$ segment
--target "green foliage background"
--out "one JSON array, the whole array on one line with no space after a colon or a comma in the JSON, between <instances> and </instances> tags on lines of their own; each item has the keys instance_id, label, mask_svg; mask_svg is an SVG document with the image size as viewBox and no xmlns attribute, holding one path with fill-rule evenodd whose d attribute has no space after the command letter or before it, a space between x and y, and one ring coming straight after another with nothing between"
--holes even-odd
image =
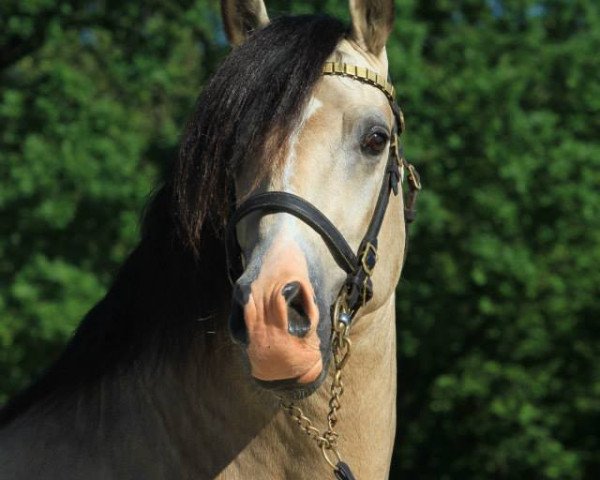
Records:
<instances>
[{"instance_id":1,"label":"green foliage background","mask_svg":"<svg viewBox=\"0 0 600 480\"><path fill-rule=\"evenodd\" d=\"M407 120L405 150L420 169L426 188L420 200L419 218L411 232L410 254L398 292L399 357L399 422L392 478L471 479L600 479L600 140L600 7L595 0L397 1L397 23L389 47L392 73ZM216 2L206 0L170 2L7 0L0 5L0 404L54 359L84 313L101 297L121 261L137 240L140 212L177 146L178 135L204 82L227 51ZM268 1L272 12L325 12L348 18L345 1Z\"/></svg>"}]
</instances>

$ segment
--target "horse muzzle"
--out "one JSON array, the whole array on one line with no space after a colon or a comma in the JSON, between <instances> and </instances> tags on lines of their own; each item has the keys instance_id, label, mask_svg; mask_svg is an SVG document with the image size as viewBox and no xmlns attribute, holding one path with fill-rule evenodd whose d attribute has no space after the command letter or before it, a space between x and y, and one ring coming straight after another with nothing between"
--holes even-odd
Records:
<instances>
[{"instance_id":1,"label":"horse muzzle","mask_svg":"<svg viewBox=\"0 0 600 480\"><path fill-rule=\"evenodd\" d=\"M321 376L324 364L321 351L322 342L319 333L320 310L316 301L316 296L309 278L306 257L294 242L279 241L274 243L264 257L256 260L261 264L257 277L249 282L243 275L234 285L229 325L233 339L245 349L252 376L264 387L276 390L302 387L316 382Z\"/></svg>"}]
</instances>

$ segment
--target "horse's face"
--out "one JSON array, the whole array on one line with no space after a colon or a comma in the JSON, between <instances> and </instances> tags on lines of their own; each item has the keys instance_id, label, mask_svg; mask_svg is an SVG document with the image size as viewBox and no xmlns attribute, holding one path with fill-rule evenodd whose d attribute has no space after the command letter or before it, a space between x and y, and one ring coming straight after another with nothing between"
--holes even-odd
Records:
<instances>
[{"instance_id":1,"label":"horse's face","mask_svg":"<svg viewBox=\"0 0 600 480\"><path fill-rule=\"evenodd\" d=\"M243 273L235 284L231 322L232 334L245 348L253 377L264 386L300 396L311 393L324 378L331 353L331 308L347 275L338 266L320 236L306 224L289 214L277 213L269 215L250 215L238 223L237 234L245 261ZM292 193L312 203L338 228L355 252L366 232L384 176L394 118L388 100L380 90L351 79L336 77L322 77L317 83L291 136L278 170L270 173L257 188L253 173L257 168L251 162L239 170L236 180L236 195L239 200L264 191L282 191ZM373 275L374 297L362 314L380 307L391 298L400 273L404 248L404 226L400 194L391 200L379 238L379 253L382 258ZM383 46L376 52L369 50L365 38L343 39L330 59L365 67L387 76L387 60Z\"/></svg>"}]
</instances>

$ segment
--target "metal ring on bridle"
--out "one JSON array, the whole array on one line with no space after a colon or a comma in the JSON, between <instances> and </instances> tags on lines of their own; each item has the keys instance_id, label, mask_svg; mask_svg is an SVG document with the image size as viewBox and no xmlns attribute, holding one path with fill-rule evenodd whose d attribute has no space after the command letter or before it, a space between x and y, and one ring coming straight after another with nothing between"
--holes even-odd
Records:
<instances>
[{"instance_id":1,"label":"metal ring on bridle","mask_svg":"<svg viewBox=\"0 0 600 480\"><path fill-rule=\"evenodd\" d=\"M334 305L332 320L332 327L335 332L341 333L345 333L345 332L349 326L349 320L342 319L344 315L349 315L350 313L347 306L345 289L342 289L335 302Z\"/></svg>"},{"instance_id":2,"label":"metal ring on bridle","mask_svg":"<svg viewBox=\"0 0 600 480\"><path fill-rule=\"evenodd\" d=\"M337 469L337 464L334 463L327 452L328 450L332 452L335 456L338 462L339 462L343 461L337 449L330 444L329 447L327 445L323 444L322 446L321 444L321 450L324 457L327 462L334 470Z\"/></svg>"}]
</instances>

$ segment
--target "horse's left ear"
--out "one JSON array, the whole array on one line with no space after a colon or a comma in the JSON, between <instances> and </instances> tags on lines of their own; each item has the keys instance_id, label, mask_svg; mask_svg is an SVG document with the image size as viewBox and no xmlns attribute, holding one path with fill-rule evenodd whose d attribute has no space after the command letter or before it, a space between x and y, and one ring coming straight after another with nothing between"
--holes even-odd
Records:
<instances>
[{"instance_id":1,"label":"horse's left ear","mask_svg":"<svg viewBox=\"0 0 600 480\"><path fill-rule=\"evenodd\" d=\"M387 39L393 28L394 16L394 0L349 0L352 23L352 37L364 48L368 51L378 56L382 51L385 46Z\"/></svg>"},{"instance_id":2,"label":"horse's left ear","mask_svg":"<svg viewBox=\"0 0 600 480\"><path fill-rule=\"evenodd\" d=\"M221 12L224 25L227 36L231 45L236 46L242 44L251 32L257 29L265 26L269 23L269 19L265 5L263 0L221 0Z\"/></svg>"}]
</instances>

